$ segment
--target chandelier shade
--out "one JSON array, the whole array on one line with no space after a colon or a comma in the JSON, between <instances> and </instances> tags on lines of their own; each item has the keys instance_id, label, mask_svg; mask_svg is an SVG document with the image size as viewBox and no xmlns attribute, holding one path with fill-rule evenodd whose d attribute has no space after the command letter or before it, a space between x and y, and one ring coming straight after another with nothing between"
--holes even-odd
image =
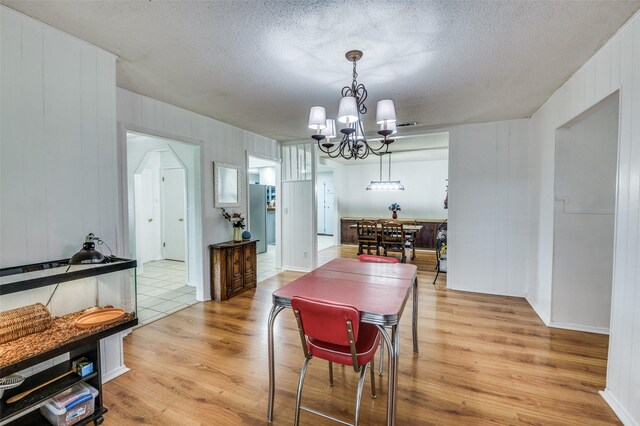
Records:
<instances>
[{"instance_id":1,"label":"chandelier shade","mask_svg":"<svg viewBox=\"0 0 640 426\"><path fill-rule=\"evenodd\" d=\"M377 111L376 118L377 124L387 124L396 122L396 117L394 104L393 100L388 99L378 101L377 106Z\"/></svg>"},{"instance_id":2,"label":"chandelier shade","mask_svg":"<svg viewBox=\"0 0 640 426\"><path fill-rule=\"evenodd\" d=\"M358 83L357 79L356 62L362 58L363 53L357 49L346 52L345 57L353 64L352 81L351 85L342 88L338 109L337 121L346 125L340 129L341 139L334 143L329 140L336 136L335 121L326 119L326 110L322 107L315 106L311 108L309 119L309 127L317 132L310 137L316 140L320 151L332 158L340 156L346 159L363 159L372 154L380 156L388 152L389 146L395 140L388 138L395 130L396 115L393 101L389 99L382 100L377 103L376 120L379 125L378 134L383 138L377 141L378 146L374 147L367 139L363 122L363 116L368 112L365 104L368 94L364 84ZM335 127L329 129L330 124Z\"/></svg>"},{"instance_id":3,"label":"chandelier shade","mask_svg":"<svg viewBox=\"0 0 640 426\"><path fill-rule=\"evenodd\" d=\"M326 128L326 111L324 107L320 106L315 106L311 108L309 116L308 127L314 130L320 130Z\"/></svg>"},{"instance_id":4,"label":"chandelier shade","mask_svg":"<svg viewBox=\"0 0 640 426\"><path fill-rule=\"evenodd\" d=\"M321 130L321 134L325 136L328 139L337 137L336 136L336 131L335 120L331 119L326 119L326 126L325 128Z\"/></svg>"},{"instance_id":5,"label":"chandelier shade","mask_svg":"<svg viewBox=\"0 0 640 426\"><path fill-rule=\"evenodd\" d=\"M338 121L342 123L352 123L358 121L358 112L357 101L355 97L351 96L345 96L340 100L338 112Z\"/></svg>"}]
</instances>

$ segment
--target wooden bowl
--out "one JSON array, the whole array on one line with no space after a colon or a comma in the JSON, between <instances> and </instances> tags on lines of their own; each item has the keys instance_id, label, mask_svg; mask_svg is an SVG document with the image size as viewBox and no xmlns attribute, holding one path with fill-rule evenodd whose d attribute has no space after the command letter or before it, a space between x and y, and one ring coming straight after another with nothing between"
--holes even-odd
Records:
<instances>
[{"instance_id":1,"label":"wooden bowl","mask_svg":"<svg viewBox=\"0 0 640 426\"><path fill-rule=\"evenodd\" d=\"M120 308L105 308L90 312L82 315L75 320L75 326L83 329L106 325L116 322L125 315L125 311Z\"/></svg>"}]
</instances>

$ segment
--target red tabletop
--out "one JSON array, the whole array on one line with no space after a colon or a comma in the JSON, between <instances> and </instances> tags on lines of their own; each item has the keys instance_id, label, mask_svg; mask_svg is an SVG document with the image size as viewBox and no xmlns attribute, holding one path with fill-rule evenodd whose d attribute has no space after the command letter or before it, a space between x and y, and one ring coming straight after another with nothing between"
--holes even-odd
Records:
<instances>
[{"instance_id":1,"label":"red tabletop","mask_svg":"<svg viewBox=\"0 0 640 426\"><path fill-rule=\"evenodd\" d=\"M290 306L290 299L295 296L305 296L333 302L350 304L360 311L362 321L383 325L393 325L398 323L414 281L417 268L413 265L399 264L379 264L367 263L351 259L334 259L325 265L299 278L277 290L273 294L273 304L280 306Z\"/></svg>"},{"instance_id":2,"label":"red tabletop","mask_svg":"<svg viewBox=\"0 0 640 426\"><path fill-rule=\"evenodd\" d=\"M344 272L363 275L387 277L414 280L416 275L417 266L409 264L399 263L395 264L363 262L357 259L337 258L321 266L317 269Z\"/></svg>"}]
</instances>

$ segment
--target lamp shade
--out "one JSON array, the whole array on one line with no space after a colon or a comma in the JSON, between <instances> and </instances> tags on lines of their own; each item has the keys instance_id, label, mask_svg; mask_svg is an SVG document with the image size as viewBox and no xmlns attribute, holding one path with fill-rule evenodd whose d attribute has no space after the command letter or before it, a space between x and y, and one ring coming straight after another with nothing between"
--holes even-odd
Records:
<instances>
[{"instance_id":1,"label":"lamp shade","mask_svg":"<svg viewBox=\"0 0 640 426\"><path fill-rule=\"evenodd\" d=\"M377 111L376 118L377 124L391 123L396 121L396 116L395 109L393 101L388 99L378 101L377 106Z\"/></svg>"},{"instance_id":2,"label":"lamp shade","mask_svg":"<svg viewBox=\"0 0 640 426\"><path fill-rule=\"evenodd\" d=\"M321 134L328 138L334 138L336 137L336 133L335 120L331 119L327 119L326 122L326 127L321 132Z\"/></svg>"},{"instance_id":3,"label":"lamp shade","mask_svg":"<svg viewBox=\"0 0 640 426\"><path fill-rule=\"evenodd\" d=\"M358 110L356 98L352 96L346 96L340 99L338 114L338 121L342 123L350 123L358 121Z\"/></svg>"},{"instance_id":4,"label":"lamp shade","mask_svg":"<svg viewBox=\"0 0 640 426\"><path fill-rule=\"evenodd\" d=\"M324 129L326 126L326 111L324 107L319 106L315 106L310 109L308 128L315 130Z\"/></svg>"},{"instance_id":5,"label":"lamp shade","mask_svg":"<svg viewBox=\"0 0 640 426\"><path fill-rule=\"evenodd\" d=\"M70 258L69 263L71 265L92 264L105 263L105 258L103 254L95 249L95 244L92 242L85 242L81 250L75 254Z\"/></svg>"}]
</instances>

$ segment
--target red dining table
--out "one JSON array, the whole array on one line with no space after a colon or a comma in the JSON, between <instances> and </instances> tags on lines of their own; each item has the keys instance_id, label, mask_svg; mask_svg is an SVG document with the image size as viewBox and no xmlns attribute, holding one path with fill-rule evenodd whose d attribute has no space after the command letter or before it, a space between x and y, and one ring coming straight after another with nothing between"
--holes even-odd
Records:
<instances>
[{"instance_id":1,"label":"red dining table","mask_svg":"<svg viewBox=\"0 0 640 426\"><path fill-rule=\"evenodd\" d=\"M333 260L273 292L273 305L268 318L269 390L267 419L272 422L275 390L274 325L275 318L285 308L290 307L291 298L297 296L310 297L333 302L353 305L360 313L362 322L373 324L379 329L388 349L389 363L387 425L395 425L395 419L399 342L399 322L410 293L413 292L413 313L412 318L413 340L413 351L418 353L417 330L418 299L417 294L417 266L408 264L367 263L354 259L339 258ZM392 331L390 336L385 327L389 327Z\"/></svg>"}]
</instances>

